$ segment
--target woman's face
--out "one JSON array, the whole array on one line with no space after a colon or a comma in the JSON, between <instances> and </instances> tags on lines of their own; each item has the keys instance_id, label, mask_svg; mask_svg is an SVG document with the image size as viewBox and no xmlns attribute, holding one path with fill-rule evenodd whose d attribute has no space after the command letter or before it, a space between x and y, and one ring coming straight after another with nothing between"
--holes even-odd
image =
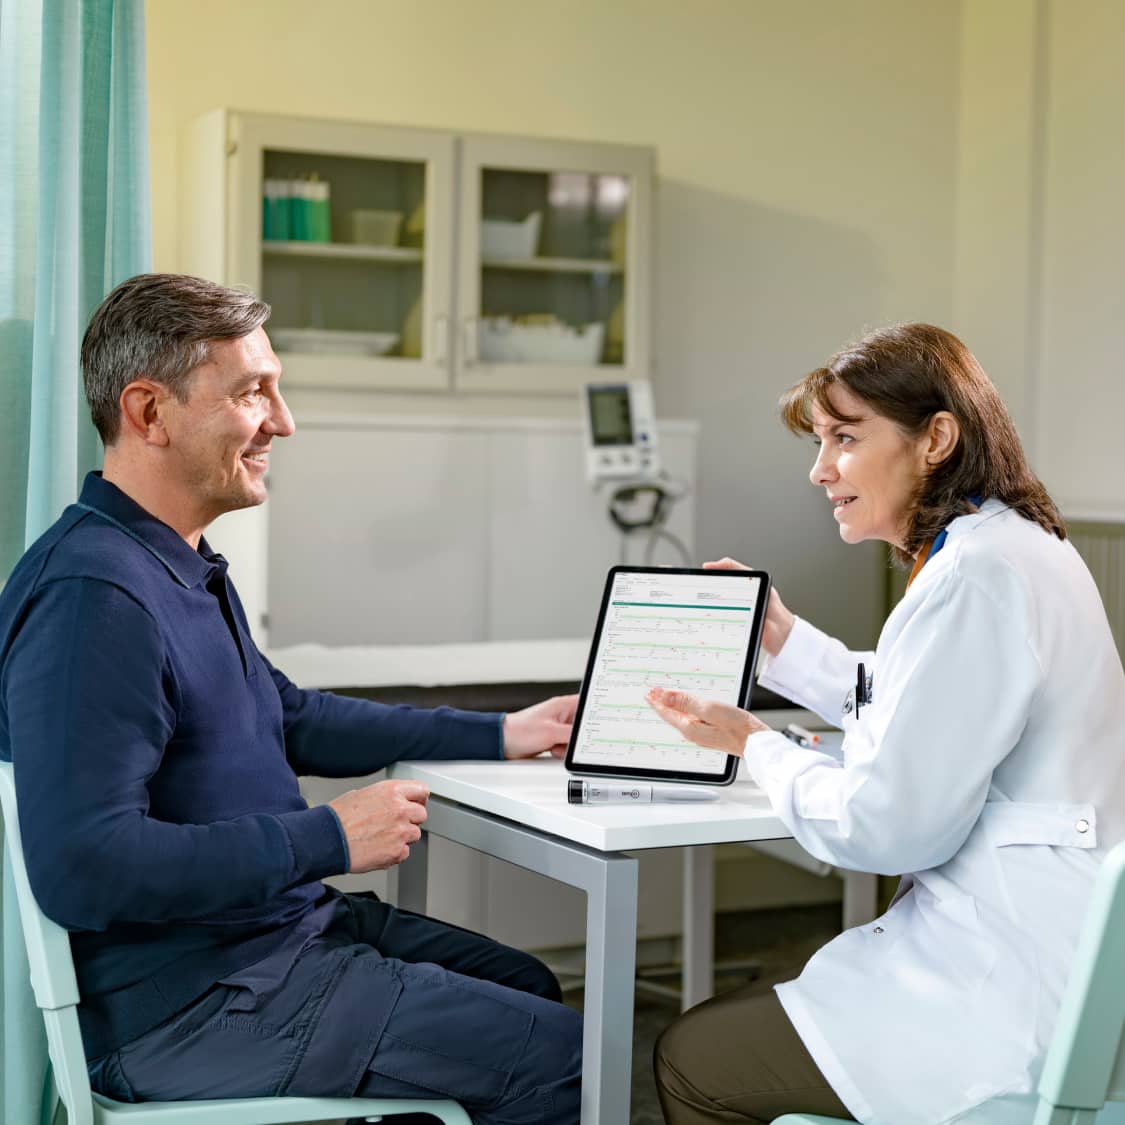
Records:
<instances>
[{"instance_id":1,"label":"woman's face","mask_svg":"<svg viewBox=\"0 0 1125 1125\"><path fill-rule=\"evenodd\" d=\"M839 383L828 392L833 409L860 419L854 423L839 421L814 404L812 411L813 434L819 451L809 476L813 484L825 488L843 539L847 544L876 539L901 547L910 506L926 470L926 452L931 442L927 433L914 440L904 435L894 422L874 412L868 404Z\"/></svg>"}]
</instances>

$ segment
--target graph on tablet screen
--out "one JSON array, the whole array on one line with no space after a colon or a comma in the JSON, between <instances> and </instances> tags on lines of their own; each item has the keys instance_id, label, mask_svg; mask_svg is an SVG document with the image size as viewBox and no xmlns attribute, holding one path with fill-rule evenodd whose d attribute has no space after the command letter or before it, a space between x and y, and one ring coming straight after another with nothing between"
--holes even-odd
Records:
<instances>
[{"instance_id":1,"label":"graph on tablet screen","mask_svg":"<svg viewBox=\"0 0 1125 1125\"><path fill-rule=\"evenodd\" d=\"M725 575L658 573L617 573L607 603L586 692L585 705L573 755L573 764L634 769L691 771L721 776L728 762L723 752L698 748L657 716L644 699L651 686L681 689L705 698L738 704L753 626L760 579L748 577L740 583Z\"/></svg>"}]
</instances>

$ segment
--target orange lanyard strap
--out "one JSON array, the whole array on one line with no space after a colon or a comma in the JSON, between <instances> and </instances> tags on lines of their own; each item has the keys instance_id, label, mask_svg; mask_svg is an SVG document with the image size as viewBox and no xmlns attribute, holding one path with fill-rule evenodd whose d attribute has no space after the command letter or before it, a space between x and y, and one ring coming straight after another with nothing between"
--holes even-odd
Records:
<instances>
[{"instance_id":1,"label":"orange lanyard strap","mask_svg":"<svg viewBox=\"0 0 1125 1125\"><path fill-rule=\"evenodd\" d=\"M923 546L923 548L918 554L906 585L907 589L932 556L941 551L945 545L947 538L948 528L942 528L936 536ZM983 501L982 495L974 493L968 497L968 503L971 511L979 511Z\"/></svg>"},{"instance_id":2,"label":"orange lanyard strap","mask_svg":"<svg viewBox=\"0 0 1125 1125\"><path fill-rule=\"evenodd\" d=\"M933 539L925 544L916 557L914 564L906 584L907 590L927 562L934 544Z\"/></svg>"}]
</instances>

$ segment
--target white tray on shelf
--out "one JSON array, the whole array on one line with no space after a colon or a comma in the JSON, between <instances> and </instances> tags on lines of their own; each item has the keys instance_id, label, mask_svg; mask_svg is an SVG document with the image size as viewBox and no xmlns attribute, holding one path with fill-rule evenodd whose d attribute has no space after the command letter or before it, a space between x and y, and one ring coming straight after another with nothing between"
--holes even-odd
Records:
<instances>
[{"instance_id":1,"label":"white tray on shelf","mask_svg":"<svg viewBox=\"0 0 1125 1125\"><path fill-rule=\"evenodd\" d=\"M595 322L575 327L559 323L549 324L523 324L506 317L485 317L480 321L479 352L482 362L570 364L581 366L597 366L601 358L605 331L605 323Z\"/></svg>"},{"instance_id":2,"label":"white tray on shelf","mask_svg":"<svg viewBox=\"0 0 1125 1125\"><path fill-rule=\"evenodd\" d=\"M541 211L532 211L523 221L512 221L483 218L480 229L481 258L502 259L524 259L535 258L543 216Z\"/></svg>"},{"instance_id":3,"label":"white tray on shelf","mask_svg":"<svg viewBox=\"0 0 1125 1125\"><path fill-rule=\"evenodd\" d=\"M317 329L278 329L267 330L275 351L317 354L346 355L383 355L395 347L399 339L399 333L366 332Z\"/></svg>"}]
</instances>

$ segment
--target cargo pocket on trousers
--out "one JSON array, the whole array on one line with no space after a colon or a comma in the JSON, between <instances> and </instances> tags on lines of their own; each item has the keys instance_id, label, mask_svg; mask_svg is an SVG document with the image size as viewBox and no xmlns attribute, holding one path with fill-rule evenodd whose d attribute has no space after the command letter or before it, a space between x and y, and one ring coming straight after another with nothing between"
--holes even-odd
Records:
<instances>
[{"instance_id":1,"label":"cargo pocket on trousers","mask_svg":"<svg viewBox=\"0 0 1125 1125\"><path fill-rule=\"evenodd\" d=\"M433 975L414 965L414 971L403 975L401 991L368 1065L368 1071L472 1104L489 1107L503 1097L526 1050L535 1018L532 1014L497 997L498 986L439 971Z\"/></svg>"},{"instance_id":2,"label":"cargo pocket on trousers","mask_svg":"<svg viewBox=\"0 0 1125 1125\"><path fill-rule=\"evenodd\" d=\"M88 1064L88 1073L91 1090L120 1102L133 1103L139 1100L124 1075L120 1063L120 1050L115 1050L94 1060Z\"/></svg>"}]
</instances>

